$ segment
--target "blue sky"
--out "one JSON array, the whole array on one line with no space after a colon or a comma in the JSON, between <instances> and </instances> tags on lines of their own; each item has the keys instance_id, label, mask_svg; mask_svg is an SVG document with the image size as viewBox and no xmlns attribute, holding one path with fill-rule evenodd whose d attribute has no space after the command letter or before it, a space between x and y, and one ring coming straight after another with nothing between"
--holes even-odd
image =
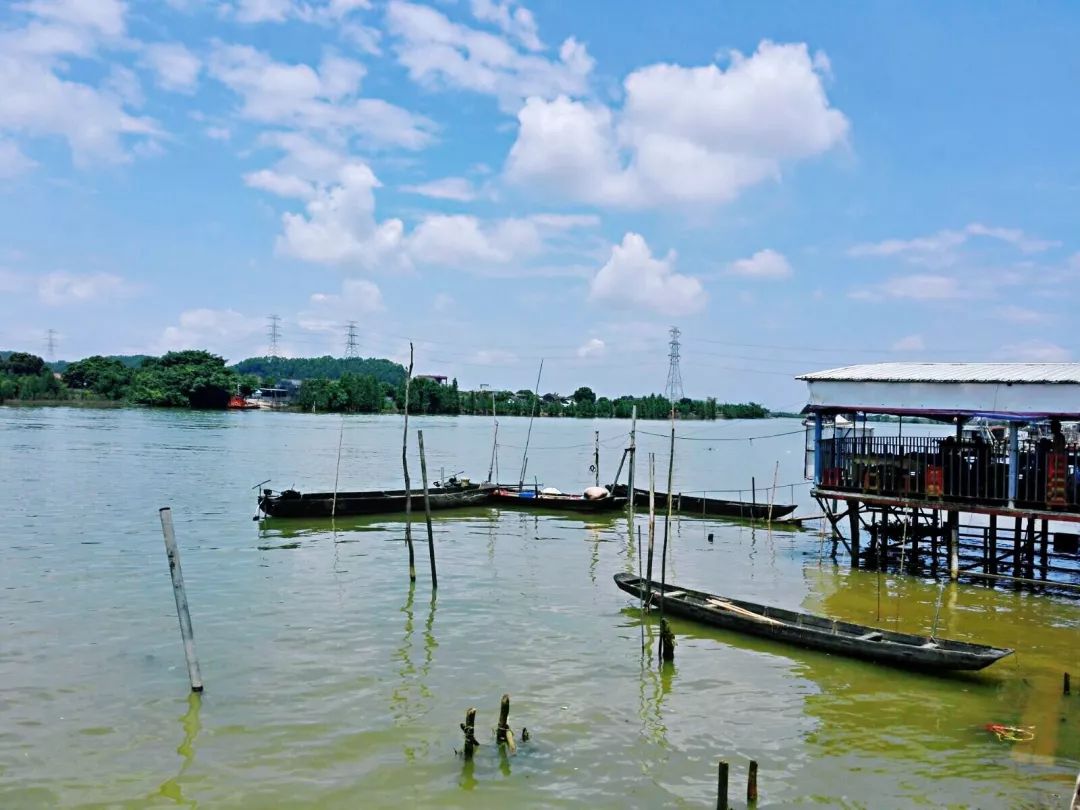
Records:
<instances>
[{"instance_id":1,"label":"blue sky","mask_svg":"<svg viewBox=\"0 0 1080 810\"><path fill-rule=\"evenodd\" d=\"M0 346L43 351L46 329L56 329L59 358L204 346L233 359L266 352L267 315L282 316L281 350L294 355L342 354L348 320L358 321L361 354L402 359L414 339L419 370L456 376L467 386L531 387L540 356L546 358L543 388L565 392L585 383L604 393L661 391L665 383L668 326L683 329L682 370L687 394L797 407L805 397L794 373L873 359L1071 360L1080 349L1072 330L1080 273L1079 10L1074 4L945 3L933 9L893 3L685 3L348 0L21 0L0 8Z\"/></svg>"}]
</instances>

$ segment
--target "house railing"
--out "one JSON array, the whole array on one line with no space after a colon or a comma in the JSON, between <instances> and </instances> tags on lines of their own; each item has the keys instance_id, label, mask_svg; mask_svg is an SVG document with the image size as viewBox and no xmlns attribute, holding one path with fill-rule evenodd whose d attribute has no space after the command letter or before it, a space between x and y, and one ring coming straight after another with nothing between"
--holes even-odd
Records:
<instances>
[{"instance_id":1,"label":"house railing","mask_svg":"<svg viewBox=\"0 0 1080 810\"><path fill-rule=\"evenodd\" d=\"M1005 506L1009 505L1011 463L1008 445L967 438L851 436L821 440L821 473L816 485L825 489L915 499L939 500ZM1016 495L1011 505L1020 508L1080 511L1080 446L1043 440L1019 442L1016 460Z\"/></svg>"}]
</instances>

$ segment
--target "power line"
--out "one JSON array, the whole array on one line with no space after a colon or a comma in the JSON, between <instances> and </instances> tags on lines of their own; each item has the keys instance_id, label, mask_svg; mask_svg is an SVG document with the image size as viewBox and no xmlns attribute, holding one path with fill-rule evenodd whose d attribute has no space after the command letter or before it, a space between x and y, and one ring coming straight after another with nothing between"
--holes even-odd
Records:
<instances>
[{"instance_id":1,"label":"power line","mask_svg":"<svg viewBox=\"0 0 1080 810\"><path fill-rule=\"evenodd\" d=\"M347 340L345 354L345 359L353 359L358 356L357 335L357 321L349 321L347 325Z\"/></svg>"},{"instance_id":2,"label":"power line","mask_svg":"<svg viewBox=\"0 0 1080 810\"><path fill-rule=\"evenodd\" d=\"M680 345L679 338L681 333L678 327L672 326L669 332L670 337L669 346L669 367L665 391L669 401L673 404L682 399L684 395L680 366Z\"/></svg>"},{"instance_id":3,"label":"power line","mask_svg":"<svg viewBox=\"0 0 1080 810\"><path fill-rule=\"evenodd\" d=\"M278 358L278 347L280 336L280 328L281 316L274 314L268 316L269 357L274 358Z\"/></svg>"}]
</instances>

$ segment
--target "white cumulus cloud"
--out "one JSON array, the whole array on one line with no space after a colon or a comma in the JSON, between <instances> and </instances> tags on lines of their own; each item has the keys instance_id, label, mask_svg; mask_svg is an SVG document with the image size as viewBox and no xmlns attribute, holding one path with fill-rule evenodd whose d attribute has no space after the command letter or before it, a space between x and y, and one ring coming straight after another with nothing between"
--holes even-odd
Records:
<instances>
[{"instance_id":1,"label":"white cumulus cloud","mask_svg":"<svg viewBox=\"0 0 1080 810\"><path fill-rule=\"evenodd\" d=\"M590 299L623 307L649 309L665 315L682 315L702 310L708 298L698 278L675 273L676 254L672 250L662 259L654 258L645 238L636 233L627 232L621 244L613 246L610 258L591 280Z\"/></svg>"},{"instance_id":2,"label":"white cumulus cloud","mask_svg":"<svg viewBox=\"0 0 1080 810\"><path fill-rule=\"evenodd\" d=\"M602 357L606 352L606 343L601 339L593 337L589 339L577 349L577 355L582 358L595 357Z\"/></svg>"},{"instance_id":3,"label":"white cumulus cloud","mask_svg":"<svg viewBox=\"0 0 1080 810\"><path fill-rule=\"evenodd\" d=\"M402 186L403 191L431 198L467 202L476 199L477 192L468 179L460 177L448 177L419 184Z\"/></svg>"},{"instance_id":4,"label":"white cumulus cloud","mask_svg":"<svg viewBox=\"0 0 1080 810\"><path fill-rule=\"evenodd\" d=\"M660 63L634 71L624 81L625 101L620 111L573 99L569 93L554 99L530 98L518 114L519 133L507 159L506 176L512 182L592 204L641 207L678 202L724 203L731 200L749 186L780 177L783 164L825 153L845 141L850 126L844 114L830 106L823 84L825 60L812 56L805 44L777 44L764 40L750 57L734 52L726 70L713 63L699 68Z\"/></svg>"},{"instance_id":5,"label":"white cumulus cloud","mask_svg":"<svg viewBox=\"0 0 1080 810\"><path fill-rule=\"evenodd\" d=\"M111 299L130 296L137 291L136 287L118 275L107 273L75 274L63 271L56 271L41 277L38 284L38 294L41 301L50 306L85 303L103 299Z\"/></svg>"},{"instance_id":6,"label":"white cumulus cloud","mask_svg":"<svg viewBox=\"0 0 1080 810\"><path fill-rule=\"evenodd\" d=\"M731 263L728 269L730 273L739 276L756 279L780 279L790 277L793 273L790 263L783 254L771 249L765 249L757 252L748 258L737 260Z\"/></svg>"},{"instance_id":7,"label":"white cumulus cloud","mask_svg":"<svg viewBox=\"0 0 1080 810\"><path fill-rule=\"evenodd\" d=\"M202 64L200 59L183 45L179 43L155 43L146 46L142 55L142 61L154 72L158 84L164 89L184 93L191 93L195 91Z\"/></svg>"}]
</instances>

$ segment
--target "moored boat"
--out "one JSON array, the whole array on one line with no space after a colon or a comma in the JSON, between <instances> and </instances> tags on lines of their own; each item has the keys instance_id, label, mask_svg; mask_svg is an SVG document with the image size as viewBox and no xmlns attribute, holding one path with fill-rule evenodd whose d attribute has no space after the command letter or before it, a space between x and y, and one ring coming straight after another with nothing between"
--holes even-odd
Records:
<instances>
[{"instance_id":1,"label":"moored boat","mask_svg":"<svg viewBox=\"0 0 1080 810\"><path fill-rule=\"evenodd\" d=\"M349 491L304 493L291 489L276 493L269 489L264 489L258 499L258 508L267 516L278 518L311 518L396 513L405 511L406 490ZM488 501L493 488L490 484L476 484L460 479L453 479L442 486L436 485L429 490L429 501L431 510L439 510L482 505ZM413 512L422 512L424 508L422 490L415 488L409 492Z\"/></svg>"},{"instance_id":2,"label":"moored boat","mask_svg":"<svg viewBox=\"0 0 1080 810\"><path fill-rule=\"evenodd\" d=\"M491 494L491 500L498 505L513 506L543 510L559 510L579 512L601 512L614 511L626 507L628 500L624 497L616 497L608 493L598 497L566 494L555 490L541 490L525 488L498 487Z\"/></svg>"},{"instance_id":3,"label":"moored boat","mask_svg":"<svg viewBox=\"0 0 1080 810\"><path fill-rule=\"evenodd\" d=\"M935 671L980 670L1011 654L1013 650L972 643L902 633L801 613L666 584L662 592L660 583L653 581L650 587L639 577L620 572L613 578L620 589L657 605L663 592L664 608L666 612L729 630L767 638L804 647L890 665Z\"/></svg>"},{"instance_id":4,"label":"moored boat","mask_svg":"<svg viewBox=\"0 0 1080 810\"><path fill-rule=\"evenodd\" d=\"M672 493L672 510L691 515L722 516L761 520L770 519L770 508L768 503L760 503L710 498L682 493ZM771 520L780 520L794 511L797 505L774 503L771 508ZM649 495L648 490L635 487L634 500L636 506L648 507ZM667 493L657 491L654 496L658 509L666 509ZM628 488L624 485L617 485L615 489L615 496L628 497Z\"/></svg>"}]
</instances>

